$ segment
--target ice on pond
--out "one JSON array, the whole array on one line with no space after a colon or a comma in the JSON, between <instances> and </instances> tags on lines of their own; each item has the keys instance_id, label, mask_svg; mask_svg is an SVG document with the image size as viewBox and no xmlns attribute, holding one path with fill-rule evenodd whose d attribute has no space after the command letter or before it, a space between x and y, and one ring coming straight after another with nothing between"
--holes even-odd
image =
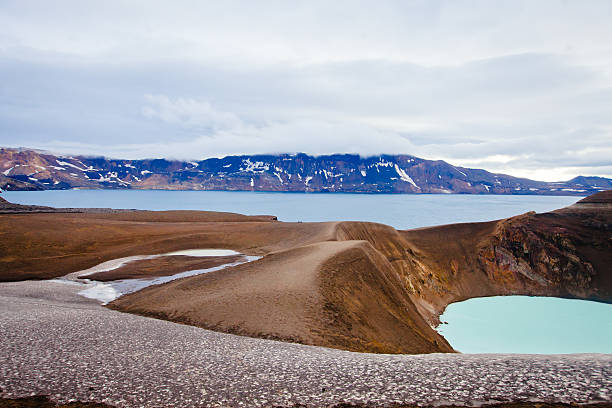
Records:
<instances>
[{"instance_id":1,"label":"ice on pond","mask_svg":"<svg viewBox=\"0 0 612 408\"><path fill-rule=\"evenodd\" d=\"M85 276L100 272L104 272L117 269L130 262L141 260L147 260L167 256L183 256L202 257L225 256L240 255L240 253L232 250L224 249L190 249L160 254L148 255L138 255L120 258L101 263L91 268L67 275L66 278L75 278L79 276Z\"/></svg>"},{"instance_id":2,"label":"ice on pond","mask_svg":"<svg viewBox=\"0 0 612 408\"><path fill-rule=\"evenodd\" d=\"M112 284L102 283L92 283L90 287L82 291L78 292L81 296L92 299L98 300L104 304L109 303L117 298L122 294L115 289Z\"/></svg>"},{"instance_id":3,"label":"ice on pond","mask_svg":"<svg viewBox=\"0 0 612 408\"><path fill-rule=\"evenodd\" d=\"M135 292L149 286L163 284L178 279L210 272L216 271L259 259L259 256L243 256L239 260L210 268L186 271L174 275L151 278L126 279L106 282L97 282L83 277L96 273L108 271L119 268L129 262L158 258L166 256L184 256L205 257L243 255L237 251L225 249L191 249L153 255L139 255L120 258L101 263L91 268L69 274L59 279L55 279L51 281L82 285L86 288L77 293L91 299L95 299L106 304L125 294Z\"/></svg>"},{"instance_id":4,"label":"ice on pond","mask_svg":"<svg viewBox=\"0 0 612 408\"><path fill-rule=\"evenodd\" d=\"M232 250L222 249L192 249L186 250L172 252L161 255L162 256L180 256L178 255L199 257L225 256L240 255L240 253Z\"/></svg>"}]
</instances>

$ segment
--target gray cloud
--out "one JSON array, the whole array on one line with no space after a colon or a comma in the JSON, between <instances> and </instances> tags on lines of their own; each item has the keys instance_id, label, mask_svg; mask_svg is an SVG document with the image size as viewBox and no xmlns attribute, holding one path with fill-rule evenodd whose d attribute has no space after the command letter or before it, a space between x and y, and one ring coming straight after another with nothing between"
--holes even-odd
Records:
<instances>
[{"instance_id":1,"label":"gray cloud","mask_svg":"<svg viewBox=\"0 0 612 408\"><path fill-rule=\"evenodd\" d=\"M305 152L316 154L351 152L363 154L405 153L534 178L565 179L580 174L612 176L612 28L606 18L612 10L610 2L517 1L507 2L460 2L428 1L368 3L347 2L267 3L265 7L248 2L112 2L82 4L77 1L43 2L23 1L0 4L0 145L36 147L72 153L100 154L132 158L168 156L189 159L238 153Z\"/></svg>"}]
</instances>

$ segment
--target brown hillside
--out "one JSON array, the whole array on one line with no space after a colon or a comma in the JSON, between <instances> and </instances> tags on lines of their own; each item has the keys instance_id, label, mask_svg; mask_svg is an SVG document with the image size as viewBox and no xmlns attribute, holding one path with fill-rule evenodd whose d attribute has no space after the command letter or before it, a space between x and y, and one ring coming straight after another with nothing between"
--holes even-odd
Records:
<instances>
[{"instance_id":1,"label":"brown hillside","mask_svg":"<svg viewBox=\"0 0 612 408\"><path fill-rule=\"evenodd\" d=\"M404 231L380 224L360 222L319 223L282 223L268 216L251 217L224 213L185 212L41 213L0 215L0 280L38 279L58 276L88 268L103 261L131 255L152 254L195 248L225 248L263 256L260 260L217 272L186 278L121 297L110 306L116 309L153 316L226 332L360 351L416 353L453 351L447 342L430 327L449 303L473 297L516 294L571 297L612 302L612 207L609 193L599 194L564 209L542 214L530 213L498 221L458 224ZM145 267L160 272L159 260ZM189 262L184 259L185 264L171 267L172 271L182 271Z\"/></svg>"},{"instance_id":2,"label":"brown hillside","mask_svg":"<svg viewBox=\"0 0 612 408\"><path fill-rule=\"evenodd\" d=\"M271 254L258 261L226 270L200 275L159 286L154 286L116 300L110 306L119 310L158 317L230 333L332 347L355 351L395 353L424 353L436 351L452 351L448 343L423 321L387 260L366 242L360 241L321 242Z\"/></svg>"},{"instance_id":3,"label":"brown hillside","mask_svg":"<svg viewBox=\"0 0 612 408\"><path fill-rule=\"evenodd\" d=\"M232 249L248 254L260 255L272 251L329 239L333 233L333 223L283 223L272 221L270 217L249 217L237 214L198 212L147 212L134 211L122 213L44 213L0 215L0 281L12 281L30 279L47 279L86 269L109 260L132 255L156 254L195 248L223 248Z\"/></svg>"}]
</instances>

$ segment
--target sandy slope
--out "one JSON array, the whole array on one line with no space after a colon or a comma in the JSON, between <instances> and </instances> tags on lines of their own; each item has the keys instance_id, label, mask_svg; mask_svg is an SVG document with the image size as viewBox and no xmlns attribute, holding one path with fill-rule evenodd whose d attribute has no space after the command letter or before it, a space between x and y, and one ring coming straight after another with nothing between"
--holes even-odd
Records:
<instances>
[{"instance_id":1,"label":"sandy slope","mask_svg":"<svg viewBox=\"0 0 612 408\"><path fill-rule=\"evenodd\" d=\"M226 270L219 271L148 288L129 296L122 297L111 304L114 309L148 315L231 333L333 347L356 351L403 353L413 352L453 351L444 339L423 322L389 262L366 241L329 241L312 244L270 254L258 261Z\"/></svg>"},{"instance_id":2,"label":"sandy slope","mask_svg":"<svg viewBox=\"0 0 612 408\"><path fill-rule=\"evenodd\" d=\"M459 224L408 231L398 231L386 225L360 222L319 223L281 223L270 218L200 212L124 212L120 213L0 215L0 280L14 280L58 276L84 269L106 260L132 255L151 254L193 248L229 248L248 254L265 255L261 260L222 271L186 278L124 296L112 304L113 308L231 333L360 351L403 353L449 352L452 347L430 327L448 303L477 296L516 294L575 297L612 302L612 194L604 192L566 209L544 214L527 214L493 222Z\"/></svg>"}]
</instances>

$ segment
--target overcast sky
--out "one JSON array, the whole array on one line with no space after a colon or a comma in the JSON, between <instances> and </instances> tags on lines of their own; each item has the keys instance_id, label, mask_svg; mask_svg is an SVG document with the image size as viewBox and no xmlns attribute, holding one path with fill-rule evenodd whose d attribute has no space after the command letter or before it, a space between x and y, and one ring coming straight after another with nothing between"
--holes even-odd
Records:
<instances>
[{"instance_id":1,"label":"overcast sky","mask_svg":"<svg viewBox=\"0 0 612 408\"><path fill-rule=\"evenodd\" d=\"M322 154L345 152L362 154L401 153L542 180L565 180L580 174L612 177L612 0L536 1L286 1L56 1L0 0L0 145L32 147L62 153L103 155L122 158L166 158L195 159L232 154L295 152Z\"/></svg>"}]
</instances>

